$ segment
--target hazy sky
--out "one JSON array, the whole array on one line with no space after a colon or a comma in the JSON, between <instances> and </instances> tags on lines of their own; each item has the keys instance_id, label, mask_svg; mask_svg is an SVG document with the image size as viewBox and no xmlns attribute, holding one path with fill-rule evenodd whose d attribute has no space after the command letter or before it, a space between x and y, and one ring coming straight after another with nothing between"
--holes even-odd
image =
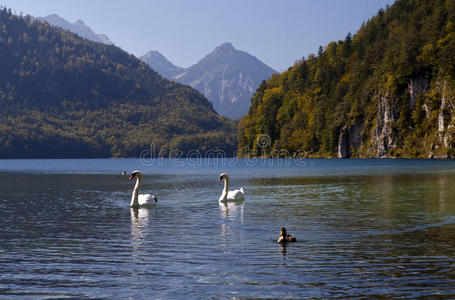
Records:
<instances>
[{"instance_id":1,"label":"hazy sky","mask_svg":"<svg viewBox=\"0 0 455 300\"><path fill-rule=\"evenodd\" d=\"M334 40L344 39L348 32L355 33L363 22L375 15L379 9L393 4L394 0L205 0L131 0L127 1L101 0L0 0L0 5L10 8L16 13L28 14L39 17L55 13L71 22L81 19L97 33L105 33L116 45L137 56L141 56L149 50L158 50L177 66L187 67L195 63L223 42L231 42L235 48L249 52L279 72L288 68L298 59L311 53L316 53L319 46Z\"/></svg>"}]
</instances>

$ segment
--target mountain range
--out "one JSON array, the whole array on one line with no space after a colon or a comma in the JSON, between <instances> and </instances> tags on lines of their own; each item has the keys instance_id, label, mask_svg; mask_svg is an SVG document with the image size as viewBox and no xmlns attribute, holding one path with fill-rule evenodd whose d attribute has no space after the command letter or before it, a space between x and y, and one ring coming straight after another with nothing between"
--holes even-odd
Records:
<instances>
[{"instance_id":1,"label":"mountain range","mask_svg":"<svg viewBox=\"0 0 455 300\"><path fill-rule=\"evenodd\" d=\"M211 101L215 110L221 115L226 116L231 119L238 119L247 113L251 103L251 99L255 91L261 82L277 72L253 56L244 51L237 50L229 43L224 43L194 65L188 68L177 67L158 51L150 51L139 58L168 80L174 80L197 89ZM44 17L39 17L38 19L63 29L68 30L92 41L103 43L108 45L113 44L105 34L97 34L81 20L72 23L54 13Z\"/></svg>"},{"instance_id":2,"label":"mountain range","mask_svg":"<svg viewBox=\"0 0 455 300\"><path fill-rule=\"evenodd\" d=\"M234 122L220 116L214 111L211 103L201 94L190 87L165 79L140 60L115 46L94 42L40 20L14 15L9 9L1 8L0 13L0 58L2 64L0 71L0 158L87 157L125 157L182 156L189 152L203 154L210 150L221 150L231 156L236 149L236 126Z\"/></svg>"},{"instance_id":3,"label":"mountain range","mask_svg":"<svg viewBox=\"0 0 455 300\"><path fill-rule=\"evenodd\" d=\"M190 86L196 89L206 96L213 104L214 109L221 115L226 116L232 119L238 119L247 113L251 103L251 99L255 91L261 82L277 72L269 67L253 56L246 52L235 49L231 43L224 43L203 58L197 63L187 68L178 67L173 64L157 51L150 51L140 58L163 76L167 78Z\"/></svg>"},{"instance_id":4,"label":"mountain range","mask_svg":"<svg viewBox=\"0 0 455 300\"><path fill-rule=\"evenodd\" d=\"M432 1L398 0L385 10L380 10L378 14L362 25L355 35L348 34L344 40L334 41L319 49L318 53L301 60L282 74L275 75L261 84L253 97L250 111L239 123L239 152L245 156L273 156L322 157L369 157L385 158L390 157L419 158L438 157L455 157L455 1L436 0Z\"/></svg>"}]
</instances>

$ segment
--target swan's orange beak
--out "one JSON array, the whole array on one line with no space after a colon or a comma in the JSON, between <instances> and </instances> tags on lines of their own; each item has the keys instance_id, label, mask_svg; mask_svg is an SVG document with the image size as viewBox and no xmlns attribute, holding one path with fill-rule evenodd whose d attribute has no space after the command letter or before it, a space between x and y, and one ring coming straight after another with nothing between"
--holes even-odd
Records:
<instances>
[{"instance_id":1,"label":"swan's orange beak","mask_svg":"<svg viewBox=\"0 0 455 300\"><path fill-rule=\"evenodd\" d=\"M129 180L132 180L134 177L132 174L129 178Z\"/></svg>"},{"instance_id":2,"label":"swan's orange beak","mask_svg":"<svg viewBox=\"0 0 455 300\"><path fill-rule=\"evenodd\" d=\"M220 177L218 181L219 182L223 179Z\"/></svg>"}]
</instances>

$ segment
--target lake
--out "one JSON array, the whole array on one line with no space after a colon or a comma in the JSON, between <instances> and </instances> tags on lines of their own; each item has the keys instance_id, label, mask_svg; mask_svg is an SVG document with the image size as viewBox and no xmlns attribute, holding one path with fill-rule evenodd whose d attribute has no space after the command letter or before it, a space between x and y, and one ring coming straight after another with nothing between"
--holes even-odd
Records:
<instances>
[{"instance_id":1,"label":"lake","mask_svg":"<svg viewBox=\"0 0 455 300\"><path fill-rule=\"evenodd\" d=\"M444 298L455 298L455 160L298 160L220 159L159 159L0 160L0 299L36 299L79 298L97 299L156 298L174 299L237 298L367 298L394 297L413 298L434 296ZM134 183L121 173L136 170L143 171L142 193L151 193L158 197L158 206L150 209L129 209L129 203ZM226 205L217 203L223 187L217 180L221 172L229 172L232 189L245 188L245 202ZM276 243L281 226L296 236L298 242L281 245Z\"/></svg>"}]
</instances>

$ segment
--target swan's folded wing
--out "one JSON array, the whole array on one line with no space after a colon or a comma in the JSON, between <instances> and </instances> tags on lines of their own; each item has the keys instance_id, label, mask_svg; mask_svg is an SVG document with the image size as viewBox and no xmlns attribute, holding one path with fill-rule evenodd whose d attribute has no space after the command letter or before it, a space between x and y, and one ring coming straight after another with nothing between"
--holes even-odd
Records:
<instances>
[{"instance_id":1,"label":"swan's folded wing","mask_svg":"<svg viewBox=\"0 0 455 300\"><path fill-rule=\"evenodd\" d=\"M234 191L229 191L228 194L227 198L233 200L239 200L244 199L243 190L232 190Z\"/></svg>"},{"instance_id":2,"label":"swan's folded wing","mask_svg":"<svg viewBox=\"0 0 455 300\"><path fill-rule=\"evenodd\" d=\"M139 205L155 205L157 201L156 202L156 198L153 195L149 194L140 194L138 199Z\"/></svg>"}]
</instances>

